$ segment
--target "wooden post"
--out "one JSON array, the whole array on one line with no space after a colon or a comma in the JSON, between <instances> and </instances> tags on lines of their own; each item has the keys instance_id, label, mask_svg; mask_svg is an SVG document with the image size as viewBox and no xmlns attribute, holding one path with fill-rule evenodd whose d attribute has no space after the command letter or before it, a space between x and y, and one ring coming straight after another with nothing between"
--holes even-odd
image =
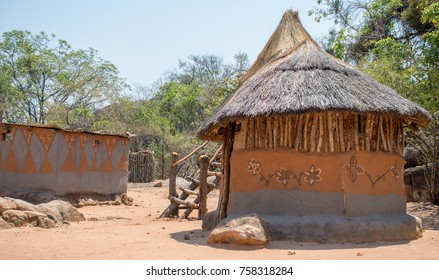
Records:
<instances>
[{"instance_id":1,"label":"wooden post","mask_svg":"<svg viewBox=\"0 0 439 280\"><path fill-rule=\"evenodd\" d=\"M178 198L178 195L176 190L176 186L177 168L178 166L175 164L178 160L179 156L178 153L174 152L173 151L171 158L171 164L169 180L169 196ZM174 216L178 216L178 206L175 211L172 213L170 213L171 216L176 215Z\"/></svg>"},{"instance_id":2,"label":"wooden post","mask_svg":"<svg viewBox=\"0 0 439 280\"><path fill-rule=\"evenodd\" d=\"M339 138L340 148L343 153L345 151L344 134L344 126L343 113L340 113L337 119L338 121L339 130L338 128Z\"/></svg>"},{"instance_id":3,"label":"wooden post","mask_svg":"<svg viewBox=\"0 0 439 280\"><path fill-rule=\"evenodd\" d=\"M209 159L207 156L204 155L199 158L200 165L200 175L199 196L200 200L199 207L200 205L198 212L198 219L202 219L206 213L207 211L207 172L209 164Z\"/></svg>"},{"instance_id":4,"label":"wooden post","mask_svg":"<svg viewBox=\"0 0 439 280\"><path fill-rule=\"evenodd\" d=\"M321 149L323 140L324 132L323 115L320 111L318 114L319 122L319 135L317 147L317 152L321 153Z\"/></svg>"},{"instance_id":5,"label":"wooden post","mask_svg":"<svg viewBox=\"0 0 439 280\"><path fill-rule=\"evenodd\" d=\"M298 151L298 149L299 149L302 136L302 125L303 117L302 113L299 117L298 126L297 124L296 131L296 135L294 145L295 150Z\"/></svg>"},{"instance_id":6,"label":"wooden post","mask_svg":"<svg viewBox=\"0 0 439 280\"><path fill-rule=\"evenodd\" d=\"M327 112L328 124L329 139L330 151L333 152L334 152L334 139L333 135L334 133L333 129L332 112Z\"/></svg>"},{"instance_id":7,"label":"wooden post","mask_svg":"<svg viewBox=\"0 0 439 280\"><path fill-rule=\"evenodd\" d=\"M232 123L227 126L224 138L223 153L223 172L222 185L220 193L219 204L219 213L218 218L220 222L223 219L227 216L227 209L229 201L230 181L230 171L231 173L230 165L230 161L231 155L233 148L233 144L235 127L235 123Z\"/></svg>"}]
</instances>

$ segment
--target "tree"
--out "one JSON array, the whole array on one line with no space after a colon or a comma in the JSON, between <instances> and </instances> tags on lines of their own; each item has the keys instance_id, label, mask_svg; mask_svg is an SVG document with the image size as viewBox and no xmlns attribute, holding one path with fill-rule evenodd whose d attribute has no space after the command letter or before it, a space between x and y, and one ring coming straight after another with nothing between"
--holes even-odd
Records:
<instances>
[{"instance_id":1,"label":"tree","mask_svg":"<svg viewBox=\"0 0 439 280\"><path fill-rule=\"evenodd\" d=\"M439 58L439 2L430 0L318 0L319 6L310 11L310 14L315 15L318 22L321 18L332 19L336 25L326 37L322 39L323 46L334 55L346 61L355 65L381 82L390 86L406 97L418 103L432 112L439 110Z\"/></svg>"},{"instance_id":2,"label":"tree","mask_svg":"<svg viewBox=\"0 0 439 280\"><path fill-rule=\"evenodd\" d=\"M3 72L1 79L4 84L1 88L2 99L6 99L9 105L1 112L2 121L24 122L47 123L49 116L52 122L65 126L74 125L69 118L74 114L85 109L92 110L109 98L120 94L126 86L125 82L119 77L119 73L114 65L97 56L97 51L92 49L84 50L73 50L69 44L63 39L53 43L54 35L49 36L44 33L33 35L29 32L16 30L3 33L0 43L0 68Z\"/></svg>"}]
</instances>

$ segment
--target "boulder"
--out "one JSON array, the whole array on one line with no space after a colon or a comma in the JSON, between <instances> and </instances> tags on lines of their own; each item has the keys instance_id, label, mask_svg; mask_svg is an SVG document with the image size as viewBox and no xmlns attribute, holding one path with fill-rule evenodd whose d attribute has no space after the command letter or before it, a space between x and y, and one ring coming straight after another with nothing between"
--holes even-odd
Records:
<instances>
[{"instance_id":1,"label":"boulder","mask_svg":"<svg viewBox=\"0 0 439 280\"><path fill-rule=\"evenodd\" d=\"M74 207L69 203L61 200L54 200L47 203L40 204L39 206L43 205L44 207L48 207L54 211L54 213L60 213L58 214L53 214L57 217L61 217L63 222L74 222L85 221L85 216L81 213Z\"/></svg>"},{"instance_id":2,"label":"boulder","mask_svg":"<svg viewBox=\"0 0 439 280\"><path fill-rule=\"evenodd\" d=\"M13 201L0 197L0 214L7 210L13 210L17 209L17 205Z\"/></svg>"},{"instance_id":3,"label":"boulder","mask_svg":"<svg viewBox=\"0 0 439 280\"><path fill-rule=\"evenodd\" d=\"M10 225L5 221L1 218L1 215L0 217L0 230L4 229L8 229L11 228L11 225Z\"/></svg>"},{"instance_id":4,"label":"boulder","mask_svg":"<svg viewBox=\"0 0 439 280\"><path fill-rule=\"evenodd\" d=\"M421 165L423 165L425 162L420 152L414 148L409 146L404 148L404 152L403 155L404 159L406 162L404 166L406 168L415 167Z\"/></svg>"},{"instance_id":5,"label":"boulder","mask_svg":"<svg viewBox=\"0 0 439 280\"><path fill-rule=\"evenodd\" d=\"M48 217L46 215L39 212L31 211L9 210L7 210L2 213L3 220L10 224L12 224L16 227L20 227L29 225L44 228L52 228L56 226L54 221L53 221Z\"/></svg>"},{"instance_id":6,"label":"boulder","mask_svg":"<svg viewBox=\"0 0 439 280\"><path fill-rule=\"evenodd\" d=\"M218 223L218 214L217 210L214 211L206 213L202 220L202 229L205 230L211 230L215 228Z\"/></svg>"},{"instance_id":7,"label":"boulder","mask_svg":"<svg viewBox=\"0 0 439 280\"><path fill-rule=\"evenodd\" d=\"M269 230L269 225L256 214L248 215L230 219L226 219L220 222L220 223L210 234L207 241L208 244L221 243L240 245L264 245L268 243L270 239Z\"/></svg>"},{"instance_id":8,"label":"boulder","mask_svg":"<svg viewBox=\"0 0 439 280\"><path fill-rule=\"evenodd\" d=\"M35 205L20 199L10 198L11 197L6 197L4 198L10 201L11 201L17 205L17 210L26 211L37 211L35 207Z\"/></svg>"}]
</instances>

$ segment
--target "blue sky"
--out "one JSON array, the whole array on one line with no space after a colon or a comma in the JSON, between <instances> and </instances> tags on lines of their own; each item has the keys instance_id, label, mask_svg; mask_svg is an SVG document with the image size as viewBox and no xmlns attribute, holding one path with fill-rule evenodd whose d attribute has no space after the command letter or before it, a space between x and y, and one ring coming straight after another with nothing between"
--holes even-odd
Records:
<instances>
[{"instance_id":1,"label":"blue sky","mask_svg":"<svg viewBox=\"0 0 439 280\"><path fill-rule=\"evenodd\" d=\"M317 4L315 0L220 0L143 0L77 0L73 1L51 0L0 0L0 33L15 29L28 30L35 34L42 31L48 34L55 34L57 39L64 39L75 49L95 48L101 57L116 65L122 75L130 85L137 83L148 86L165 73L177 66L179 59L185 60L189 55L214 54L223 57L225 62L232 63L234 53L246 52L252 64L279 22L284 12L288 9L298 10L303 25L314 38L327 34L331 23L316 23L313 17L308 17L308 11Z\"/></svg>"}]
</instances>

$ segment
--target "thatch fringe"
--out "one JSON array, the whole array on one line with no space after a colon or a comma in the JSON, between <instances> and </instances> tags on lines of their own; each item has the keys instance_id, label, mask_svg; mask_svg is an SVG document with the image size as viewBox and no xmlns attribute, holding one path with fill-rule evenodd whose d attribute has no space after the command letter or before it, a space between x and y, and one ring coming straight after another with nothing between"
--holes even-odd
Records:
<instances>
[{"instance_id":1,"label":"thatch fringe","mask_svg":"<svg viewBox=\"0 0 439 280\"><path fill-rule=\"evenodd\" d=\"M275 148L288 148L304 152L320 152L325 153L334 152L357 151L362 150L392 152L402 154L403 141L402 118L392 115L374 116L370 114L344 113L331 111L324 113L311 113L304 115L294 115L270 117L242 120L241 130L236 133L235 149ZM245 139L244 142L238 139Z\"/></svg>"}]
</instances>

